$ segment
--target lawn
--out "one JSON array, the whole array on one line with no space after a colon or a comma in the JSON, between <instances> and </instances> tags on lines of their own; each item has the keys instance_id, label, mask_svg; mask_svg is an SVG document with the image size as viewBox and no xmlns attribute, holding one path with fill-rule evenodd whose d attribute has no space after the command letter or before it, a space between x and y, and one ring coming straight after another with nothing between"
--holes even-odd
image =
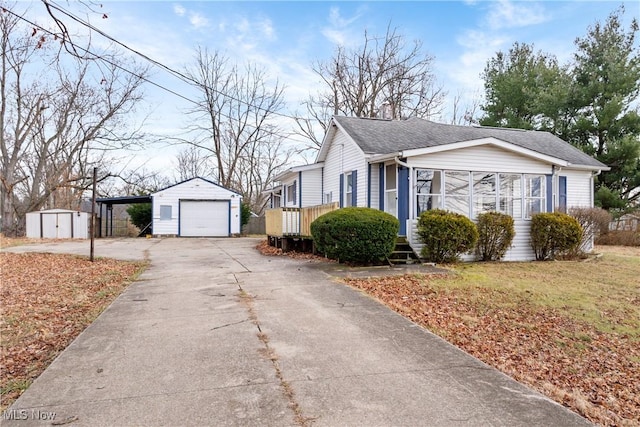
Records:
<instances>
[{"instance_id":1,"label":"lawn","mask_svg":"<svg viewBox=\"0 0 640 427\"><path fill-rule=\"evenodd\" d=\"M450 274L425 276L412 275L346 281L351 285L363 290L402 314L519 381L529 385L600 425L640 425L640 248L618 247L598 247L601 256L582 261L570 261L515 263L469 263L452 266Z\"/></svg>"},{"instance_id":2,"label":"lawn","mask_svg":"<svg viewBox=\"0 0 640 427\"><path fill-rule=\"evenodd\" d=\"M0 270L2 274L0 324L0 334L2 338L0 345L0 411L6 409L80 332L86 328L121 292L146 267L144 262L128 262L99 258L93 263L85 257L37 253L18 254L2 252L0 256ZM3 238L2 245L6 247L17 243Z\"/></svg>"}]
</instances>

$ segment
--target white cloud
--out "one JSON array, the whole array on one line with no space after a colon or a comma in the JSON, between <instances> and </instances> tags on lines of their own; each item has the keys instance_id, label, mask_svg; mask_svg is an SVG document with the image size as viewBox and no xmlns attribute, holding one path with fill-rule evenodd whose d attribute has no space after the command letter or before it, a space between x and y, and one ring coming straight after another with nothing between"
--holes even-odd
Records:
<instances>
[{"instance_id":1,"label":"white cloud","mask_svg":"<svg viewBox=\"0 0 640 427\"><path fill-rule=\"evenodd\" d=\"M209 23L208 19L201 14L197 13L191 13L189 19L189 21L194 28L196 29L200 29L208 26L210 24Z\"/></svg>"},{"instance_id":2,"label":"white cloud","mask_svg":"<svg viewBox=\"0 0 640 427\"><path fill-rule=\"evenodd\" d=\"M174 13L178 16L184 16L186 12L186 9L182 6L179 4L175 4L173 7Z\"/></svg>"},{"instance_id":3,"label":"white cloud","mask_svg":"<svg viewBox=\"0 0 640 427\"><path fill-rule=\"evenodd\" d=\"M517 2L515 3L510 0L497 0L499 1L489 3L489 10L486 16L486 22L490 29L496 30L504 28L512 28L523 27L543 23L549 20L550 18L540 3L526 2Z\"/></svg>"},{"instance_id":4,"label":"white cloud","mask_svg":"<svg viewBox=\"0 0 640 427\"><path fill-rule=\"evenodd\" d=\"M350 40L355 40L356 38L351 25L359 19L361 14L356 12L356 15L350 18L346 18L342 16L338 7L332 7L330 10L328 19L329 25L324 27L321 31L322 35L330 41L331 43L343 46L348 44Z\"/></svg>"}]
</instances>

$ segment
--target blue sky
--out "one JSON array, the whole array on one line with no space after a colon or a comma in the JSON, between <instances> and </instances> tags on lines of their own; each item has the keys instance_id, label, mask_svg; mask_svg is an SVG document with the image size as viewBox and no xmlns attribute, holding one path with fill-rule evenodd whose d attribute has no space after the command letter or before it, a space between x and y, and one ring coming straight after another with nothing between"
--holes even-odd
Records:
<instances>
[{"instance_id":1,"label":"blue sky","mask_svg":"<svg viewBox=\"0 0 640 427\"><path fill-rule=\"evenodd\" d=\"M556 55L561 62L569 61L574 50L574 38L586 35L588 26L603 20L622 3L626 8L625 21L628 25L633 16L640 17L640 2L590 1L451 1L371 2L343 1L282 2L272 1L255 2L137 1L105 1L101 10L108 14L108 19L100 19L99 15L89 15L91 23L124 43L173 68L182 69L192 61L194 48L198 45L223 52L238 63L250 61L264 68L270 77L286 85L287 112L292 114L303 111L299 104L318 88L319 80L311 70L313 61L329 59L337 43L350 47L361 43L365 29L371 35L383 34L389 24L409 40L422 40L424 52L434 56L434 71L438 81L448 93L445 114L439 121L449 121L447 114L454 96L459 95L466 104L483 95L480 74L487 60L499 50L507 50L515 41L533 43L537 49ZM189 104L179 98L150 87L147 91L147 109L152 112L145 126L151 133L177 134L186 124L182 111ZM194 96L189 87L176 78L156 69L152 77L154 81L190 96ZM45 23L46 17L43 6L34 1L26 15ZM77 9L77 3L58 2L61 7ZM92 42L99 44L107 44L96 35Z\"/></svg>"}]
</instances>

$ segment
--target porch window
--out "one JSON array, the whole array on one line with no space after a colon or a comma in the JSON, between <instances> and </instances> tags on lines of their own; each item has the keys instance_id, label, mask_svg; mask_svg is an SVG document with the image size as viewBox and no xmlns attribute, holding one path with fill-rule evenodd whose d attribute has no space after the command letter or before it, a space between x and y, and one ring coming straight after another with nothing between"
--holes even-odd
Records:
<instances>
[{"instance_id":1,"label":"porch window","mask_svg":"<svg viewBox=\"0 0 640 427\"><path fill-rule=\"evenodd\" d=\"M499 207L499 211L515 218L522 218L522 176L519 174L499 174L499 192L500 196Z\"/></svg>"},{"instance_id":2,"label":"porch window","mask_svg":"<svg viewBox=\"0 0 640 427\"><path fill-rule=\"evenodd\" d=\"M457 213L470 217L470 172L464 171L445 171L445 209Z\"/></svg>"},{"instance_id":3,"label":"porch window","mask_svg":"<svg viewBox=\"0 0 640 427\"><path fill-rule=\"evenodd\" d=\"M533 214L545 212L546 200L546 177L543 175L525 175L525 218L530 219Z\"/></svg>"},{"instance_id":4,"label":"porch window","mask_svg":"<svg viewBox=\"0 0 640 427\"><path fill-rule=\"evenodd\" d=\"M345 206L349 207L353 205L353 173L347 173L346 175L345 188Z\"/></svg>"},{"instance_id":5,"label":"porch window","mask_svg":"<svg viewBox=\"0 0 640 427\"><path fill-rule=\"evenodd\" d=\"M292 204L296 204L296 193L297 188L296 181L293 181L292 185L287 186L286 193L286 201L287 205Z\"/></svg>"},{"instance_id":6,"label":"porch window","mask_svg":"<svg viewBox=\"0 0 640 427\"><path fill-rule=\"evenodd\" d=\"M497 179L495 173L473 172L473 217L475 218L479 214L491 211L496 211L497 203Z\"/></svg>"},{"instance_id":7,"label":"porch window","mask_svg":"<svg viewBox=\"0 0 640 427\"><path fill-rule=\"evenodd\" d=\"M416 169L416 191L417 201L416 205L417 209L417 216L419 216L422 212L433 209L442 209L442 171L432 170Z\"/></svg>"}]
</instances>

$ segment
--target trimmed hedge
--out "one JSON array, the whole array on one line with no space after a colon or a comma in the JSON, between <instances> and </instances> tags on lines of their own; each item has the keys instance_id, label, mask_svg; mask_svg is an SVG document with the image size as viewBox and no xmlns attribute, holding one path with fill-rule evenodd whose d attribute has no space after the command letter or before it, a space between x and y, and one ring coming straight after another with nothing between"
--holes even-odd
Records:
<instances>
[{"instance_id":1,"label":"trimmed hedge","mask_svg":"<svg viewBox=\"0 0 640 427\"><path fill-rule=\"evenodd\" d=\"M487 212L478 215L477 221L478 237L478 242L476 248L476 253L482 261L493 261L500 260L505 254L511 245L515 234L514 221L512 217L506 214L495 212Z\"/></svg>"},{"instance_id":2,"label":"trimmed hedge","mask_svg":"<svg viewBox=\"0 0 640 427\"><path fill-rule=\"evenodd\" d=\"M400 222L392 215L376 209L359 207L347 207L324 214L311 223L310 229L317 250L329 258L345 262L364 264L370 264L384 260L393 252Z\"/></svg>"},{"instance_id":3,"label":"trimmed hedge","mask_svg":"<svg viewBox=\"0 0 640 427\"><path fill-rule=\"evenodd\" d=\"M418 233L424 245L421 253L422 257L431 262L442 263L454 262L458 260L460 254L467 252L474 247L478 238L478 232L474 223L468 218L460 214L437 209L423 212L419 217L418 226Z\"/></svg>"},{"instance_id":4,"label":"trimmed hedge","mask_svg":"<svg viewBox=\"0 0 640 427\"><path fill-rule=\"evenodd\" d=\"M533 215L531 221L531 245L537 260L545 260L554 259L559 256L570 253L575 250L580 243L582 238L583 232L582 228L576 219L566 214L558 212L552 213L541 213Z\"/></svg>"}]
</instances>

